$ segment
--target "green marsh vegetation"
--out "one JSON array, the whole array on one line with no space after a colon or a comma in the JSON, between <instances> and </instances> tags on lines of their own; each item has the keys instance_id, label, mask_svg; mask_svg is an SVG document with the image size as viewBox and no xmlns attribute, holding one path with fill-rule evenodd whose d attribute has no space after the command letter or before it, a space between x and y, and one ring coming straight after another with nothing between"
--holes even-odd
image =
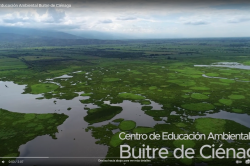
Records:
<instances>
[{"instance_id":1,"label":"green marsh vegetation","mask_svg":"<svg viewBox=\"0 0 250 166\"><path fill-rule=\"evenodd\" d=\"M232 147L236 148L242 147L246 149L249 148L248 141L240 140L229 142L225 140L220 140L218 145L218 140L198 140L200 141L192 140L142 140L123 140L119 139L119 135L121 131L114 134L113 135L112 130L117 129L117 126L110 127L110 123L101 127L90 127L92 134L97 140L96 144L109 145L109 149L108 153L106 157L119 157L119 145L123 144L127 144L131 147L142 147L142 145L150 145L150 147L167 147L171 153L174 149L183 145L187 148L195 148L195 154L199 154L199 150L203 145L208 144L208 145L215 144L217 148L221 144L226 147ZM208 136L210 132L220 134L223 132L229 132L237 134L240 127L241 132L249 132L249 128L230 120L226 120L213 118L199 118L194 121L186 121L187 126L183 123L174 123L174 118L167 122L171 124L158 124L152 127L141 127L139 126L135 128L130 130L126 130L126 133L135 132L142 134L146 134L149 136L150 133L155 132L159 134L163 132L172 132L180 134L191 133L197 132L205 134ZM235 161L235 159L228 159L224 160L218 159L201 159L198 155L193 159L182 159L181 163L187 165L191 165L195 163L200 163L205 160L209 165L213 165L217 163L222 164L227 163L229 164ZM157 158L155 159L151 159L153 163L157 163L160 165L168 163L169 164L174 164L179 161L177 161L172 158L169 158L164 160ZM211 150L205 150L204 154L208 155L211 154ZM109 165L112 163L102 163L102 165ZM135 154L138 155L138 152ZM99 133L102 132L103 134Z\"/></svg>"},{"instance_id":2,"label":"green marsh vegetation","mask_svg":"<svg viewBox=\"0 0 250 166\"><path fill-rule=\"evenodd\" d=\"M120 131L133 132L149 134L153 132L160 133L164 132L187 133L200 132L206 134L211 130L215 133L228 132L234 133L250 131L247 127L230 120L213 118L207 118L206 114L218 113L222 110L229 113L250 115L249 95L250 87L250 70L222 67L197 67L193 65L208 65L219 62L238 62L246 65L250 65L250 39L181 39L177 40L162 40L128 41L122 43L61 46L49 46L12 49L0 49L0 77L2 81L12 81L21 85L27 85L24 93L43 95L39 100L48 99L62 99L71 100L80 96L84 98L78 102L83 105L92 104L98 107L92 109L88 108L84 109L88 114L82 119L89 123L88 132L91 132L93 137L99 141L95 143L110 146L106 157L119 157L119 145L125 143L133 147L140 147L144 144L153 147L168 147L172 150L182 144L198 149L205 144L219 144L215 141L188 141L184 143L179 141L121 141L117 136ZM112 104L120 104L127 100L140 104L142 116L148 116L160 123L152 126L137 126L138 122L123 118L117 119L117 115L124 111L122 107ZM191 160L185 159L180 161L170 158L165 160L153 159L154 163L179 163L188 165L203 162L199 157ZM46 125L36 115L37 121L25 123L37 126L37 131L29 131L34 136L24 141L32 140L35 136L46 134L41 126ZM224 147L250 147L245 141L236 141L232 142L222 141ZM6 126L6 130L0 136L15 138L15 130L10 127ZM205 162L211 165L222 162L217 159ZM17 146L12 151L0 152L6 155L17 152ZM158 111L153 107L153 102L157 103L162 106ZM66 74L73 77L61 78L55 78ZM54 115L48 119L56 119L62 115ZM7 123L7 119L2 119L1 127ZM107 124L96 127L95 124L101 122ZM199 117L195 121L191 116ZM233 160L229 159L225 161L229 163ZM59 122L55 127L63 122ZM114 130L119 131L114 134Z\"/></svg>"},{"instance_id":3,"label":"green marsh vegetation","mask_svg":"<svg viewBox=\"0 0 250 166\"><path fill-rule=\"evenodd\" d=\"M41 135L49 135L54 139L56 139L55 133L58 133L57 126L62 124L68 116L63 114L36 114L32 113L26 114L22 113L10 112L6 110L2 109L0 109L0 134L1 146L0 155L3 157L17 157L19 156L19 152L18 150L20 145L24 144L29 141Z\"/></svg>"},{"instance_id":4,"label":"green marsh vegetation","mask_svg":"<svg viewBox=\"0 0 250 166\"><path fill-rule=\"evenodd\" d=\"M103 105L99 108L90 109L87 111L88 115L84 117L84 120L89 123L92 124L92 123L96 123L106 121L112 119L115 115L119 114L122 110L122 107L116 106Z\"/></svg>"}]
</instances>

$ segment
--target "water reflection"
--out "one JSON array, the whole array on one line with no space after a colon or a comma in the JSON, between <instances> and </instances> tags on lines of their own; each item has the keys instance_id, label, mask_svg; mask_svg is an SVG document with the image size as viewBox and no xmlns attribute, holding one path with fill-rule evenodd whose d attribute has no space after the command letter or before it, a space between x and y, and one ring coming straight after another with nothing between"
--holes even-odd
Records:
<instances>
[{"instance_id":1,"label":"water reflection","mask_svg":"<svg viewBox=\"0 0 250 166\"><path fill-rule=\"evenodd\" d=\"M232 68L241 69L250 70L250 66L244 65L240 63L236 62L219 62L217 63L213 63L210 65L194 65L194 67L225 67Z\"/></svg>"},{"instance_id":2,"label":"water reflection","mask_svg":"<svg viewBox=\"0 0 250 166\"><path fill-rule=\"evenodd\" d=\"M232 113L221 110L221 111L217 113L209 114L209 113L204 116L189 116L189 118L194 119L200 118L203 117L207 117L223 119L231 120L243 125L250 128L250 116L247 114L242 114Z\"/></svg>"}]
</instances>

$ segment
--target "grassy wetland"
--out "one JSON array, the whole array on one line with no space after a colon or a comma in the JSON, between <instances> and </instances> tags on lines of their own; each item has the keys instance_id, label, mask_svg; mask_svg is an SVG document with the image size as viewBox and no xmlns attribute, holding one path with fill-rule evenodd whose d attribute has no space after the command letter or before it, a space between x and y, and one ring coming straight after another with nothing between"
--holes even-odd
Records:
<instances>
[{"instance_id":1,"label":"grassy wetland","mask_svg":"<svg viewBox=\"0 0 250 166\"><path fill-rule=\"evenodd\" d=\"M0 137L1 143L0 156L19 157L18 147L42 135L49 135L56 140L57 126L65 124L69 115L74 114L80 118L85 124L83 132L90 134L97 145L107 147L107 153L102 156L111 159L120 156L119 145L127 144L133 147L140 147L144 144L155 148L167 147L170 152L184 143L185 147L191 147L198 151L205 144L213 144L217 147L222 143L224 148L229 147L249 149L249 141L236 140L232 141L221 140L181 141L153 141L145 140L121 141L118 136L120 132L133 133L143 133L148 134L152 133L173 132L177 134L198 132L203 134L228 132L237 134L241 132L246 133L250 132L250 106L249 101L250 93L250 38L223 38L221 39L138 40L107 44L92 44L65 46L53 46L6 48L0 48L0 73L1 89L13 87L6 85L10 81L19 86L25 86L21 95L33 95L36 102L49 101L55 107L62 102L75 101L84 114L79 114L73 106L64 104L60 112L57 108L53 113L43 112L21 113L14 110L7 110L3 105L0 111ZM151 164L156 165L170 164L191 165L205 163L209 165L235 164L235 159L204 159L197 155L194 159L185 158L178 160L173 158L171 152L168 159L155 158L151 160ZM0 94L0 99L4 98L6 94ZM112 163L98 163L105 166ZM138 163L138 165L148 165L148 163ZM211 155L211 150L205 153ZM135 163L128 163L125 165L132 165ZM117 165L124 163L113 163Z\"/></svg>"}]
</instances>

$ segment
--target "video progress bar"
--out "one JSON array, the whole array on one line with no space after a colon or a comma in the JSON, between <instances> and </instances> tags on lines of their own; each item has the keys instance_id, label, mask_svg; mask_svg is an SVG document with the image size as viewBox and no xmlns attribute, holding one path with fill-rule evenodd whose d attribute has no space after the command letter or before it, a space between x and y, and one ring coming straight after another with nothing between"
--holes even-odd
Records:
<instances>
[{"instance_id":1,"label":"video progress bar","mask_svg":"<svg viewBox=\"0 0 250 166\"><path fill-rule=\"evenodd\" d=\"M110 159L115 158L122 159L119 157L0 157L2 159L6 159L10 158L13 159L11 158L20 159L30 159L28 158L33 159L82 159L80 158L85 159L89 159L87 158L92 159L90 158L96 159L94 158L99 159ZM161 157L156 157L154 158L144 158L141 160L148 159L154 159L159 158ZM227 157L229 158L224 158L227 159L232 158L234 159L238 159L233 157ZM202 157L195 157L193 158L198 158L203 159ZM168 158L172 158L177 159L174 157L166 157ZM244 159L248 159L250 158L246 158Z\"/></svg>"},{"instance_id":2,"label":"video progress bar","mask_svg":"<svg viewBox=\"0 0 250 166\"><path fill-rule=\"evenodd\" d=\"M35 158L39 159L43 159L54 158L56 159L57 158L63 158L61 159L65 158L69 159L72 158L73 159L80 158L78 159L83 158L99 158L97 159L104 158L108 158L106 157L0 157L0 158L5 159L11 158L22 159L26 159L24 158L30 159L28 158L33 159L37 159ZM119 157L107 157L110 158L121 158Z\"/></svg>"}]
</instances>

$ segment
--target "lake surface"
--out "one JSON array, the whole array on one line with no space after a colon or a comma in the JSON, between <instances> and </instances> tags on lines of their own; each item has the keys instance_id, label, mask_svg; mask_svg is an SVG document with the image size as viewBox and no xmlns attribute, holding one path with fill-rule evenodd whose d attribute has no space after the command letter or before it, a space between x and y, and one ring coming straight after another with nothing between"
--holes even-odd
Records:
<instances>
[{"instance_id":1,"label":"lake surface","mask_svg":"<svg viewBox=\"0 0 250 166\"><path fill-rule=\"evenodd\" d=\"M216 62L218 63L213 63L210 65L194 65L194 67L223 67L232 68L241 69L250 70L250 66L244 65L240 63L236 62Z\"/></svg>"}]
</instances>

